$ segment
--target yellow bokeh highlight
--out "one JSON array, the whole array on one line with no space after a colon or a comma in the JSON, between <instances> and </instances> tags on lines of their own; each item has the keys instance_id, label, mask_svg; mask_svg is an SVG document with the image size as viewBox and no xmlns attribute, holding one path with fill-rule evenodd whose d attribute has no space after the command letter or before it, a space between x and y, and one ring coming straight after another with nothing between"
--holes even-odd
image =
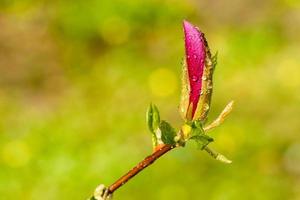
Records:
<instances>
[{"instance_id":1,"label":"yellow bokeh highlight","mask_svg":"<svg viewBox=\"0 0 300 200\"><path fill-rule=\"evenodd\" d=\"M158 68L150 74L148 82L149 82L149 86L151 91L153 95L160 97L166 97L171 95L176 91L177 87L177 78L174 72L168 69L164 68Z\"/></svg>"},{"instance_id":2,"label":"yellow bokeh highlight","mask_svg":"<svg viewBox=\"0 0 300 200\"><path fill-rule=\"evenodd\" d=\"M31 155L30 149L28 145L24 142L20 140L14 140L16 141L12 141L5 144L4 145L2 149L1 156L4 163L11 167L16 168L21 167L25 165L29 162Z\"/></svg>"}]
</instances>

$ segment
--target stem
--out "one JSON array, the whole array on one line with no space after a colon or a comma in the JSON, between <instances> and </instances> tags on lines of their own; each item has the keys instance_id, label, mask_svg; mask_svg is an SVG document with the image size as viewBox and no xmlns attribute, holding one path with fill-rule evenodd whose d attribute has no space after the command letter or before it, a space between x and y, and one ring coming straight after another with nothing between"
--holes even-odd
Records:
<instances>
[{"instance_id":1,"label":"stem","mask_svg":"<svg viewBox=\"0 0 300 200\"><path fill-rule=\"evenodd\" d=\"M217 158L219 154L213 150L211 149L207 146L205 146L204 149L209 155L216 159Z\"/></svg>"},{"instance_id":2,"label":"stem","mask_svg":"<svg viewBox=\"0 0 300 200\"><path fill-rule=\"evenodd\" d=\"M172 149L176 146L164 144L163 146L154 152L150 155L145 158L144 160L139 163L133 168L123 176L116 181L110 186L108 187L107 192L108 194L112 194L119 188L123 185L140 172L144 169L151 165L154 162L163 155Z\"/></svg>"},{"instance_id":3,"label":"stem","mask_svg":"<svg viewBox=\"0 0 300 200\"><path fill-rule=\"evenodd\" d=\"M104 188L104 186L105 185L99 185L103 188L99 189L101 190L100 196L102 196L98 198L98 195L95 195L90 198L90 200L96 200L100 199L105 200L110 197L111 197L113 193L127 182L136 175L149 166L153 163L159 158L171 150L176 147L178 147L178 145L173 145L163 144L150 155L140 162L134 167L124 175L107 188ZM205 146L203 150L204 150L215 159L225 163L231 163L231 161L221 154L218 153L211 149L207 146Z\"/></svg>"},{"instance_id":4,"label":"stem","mask_svg":"<svg viewBox=\"0 0 300 200\"><path fill-rule=\"evenodd\" d=\"M227 164L229 164L233 162L227 158L223 155L215 151L207 146L205 146L204 149L208 154L217 160Z\"/></svg>"}]
</instances>

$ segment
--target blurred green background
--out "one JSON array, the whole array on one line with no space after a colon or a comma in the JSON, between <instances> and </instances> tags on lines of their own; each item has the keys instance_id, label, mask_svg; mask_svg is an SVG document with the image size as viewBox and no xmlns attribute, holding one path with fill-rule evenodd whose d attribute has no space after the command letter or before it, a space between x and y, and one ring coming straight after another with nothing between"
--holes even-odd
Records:
<instances>
[{"instance_id":1,"label":"blurred green background","mask_svg":"<svg viewBox=\"0 0 300 200\"><path fill-rule=\"evenodd\" d=\"M210 120L214 119L227 103L233 98L236 102L234 110L227 122L210 133L216 140L211 146L232 159L234 164L225 165L214 160L191 144L185 148L174 150L144 171L115 193L115 199L130 200L147 199L205 199L216 200L249 199L285 199L300 200L300 17L300 0L233 1L159 0L79 0L75 1L61 0L0 0L0 193L1 199L45 200L68 199L87 199L99 183L110 184L151 152L151 137L145 122L145 110L151 101L160 107L162 117L178 128L183 124L178 112L180 89L181 63L184 51L182 20L186 19L197 25L205 33L213 52L219 51L218 64L214 78L215 86Z\"/></svg>"}]
</instances>

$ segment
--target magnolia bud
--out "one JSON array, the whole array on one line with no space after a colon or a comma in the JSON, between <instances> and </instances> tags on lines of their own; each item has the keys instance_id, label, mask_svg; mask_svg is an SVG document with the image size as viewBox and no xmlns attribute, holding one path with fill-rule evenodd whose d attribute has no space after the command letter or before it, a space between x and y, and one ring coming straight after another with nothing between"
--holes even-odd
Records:
<instances>
[{"instance_id":1,"label":"magnolia bud","mask_svg":"<svg viewBox=\"0 0 300 200\"><path fill-rule=\"evenodd\" d=\"M183 23L185 39L185 57L183 69L183 85L181 101L180 106L180 111L184 119L188 121L198 120L203 121L207 118L207 115L210 107L210 103L212 91L212 77L214 68L216 63L214 59L211 55L208 45L203 33L199 29L188 22L184 21Z\"/></svg>"}]
</instances>

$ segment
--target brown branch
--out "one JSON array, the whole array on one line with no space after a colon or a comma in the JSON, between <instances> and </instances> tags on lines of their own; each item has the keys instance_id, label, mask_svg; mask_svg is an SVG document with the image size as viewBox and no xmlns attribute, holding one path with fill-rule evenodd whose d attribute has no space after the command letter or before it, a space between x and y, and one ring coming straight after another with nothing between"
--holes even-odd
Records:
<instances>
[{"instance_id":1,"label":"brown branch","mask_svg":"<svg viewBox=\"0 0 300 200\"><path fill-rule=\"evenodd\" d=\"M119 188L122 186L132 178L146 168L156 161L159 158L171 150L176 147L183 146L185 142L184 141L181 145L180 140L177 144L173 145L163 144L156 147L154 152L139 163L124 175L107 188L102 184L97 187L94 194L90 199L91 200L106 200L111 199L112 194ZM218 160L225 163L231 163L231 161L226 158L226 157L211 149L207 146L206 146L202 149L209 153L209 155Z\"/></svg>"},{"instance_id":2,"label":"brown branch","mask_svg":"<svg viewBox=\"0 0 300 200\"><path fill-rule=\"evenodd\" d=\"M133 168L123 176L116 181L110 186L108 187L107 192L109 194L110 194L114 193L117 189L123 185L133 177L143 170L144 169L151 165L154 162L163 155L175 147L175 146L165 144L165 145L162 146L153 153L145 158L144 160L139 163Z\"/></svg>"}]
</instances>

